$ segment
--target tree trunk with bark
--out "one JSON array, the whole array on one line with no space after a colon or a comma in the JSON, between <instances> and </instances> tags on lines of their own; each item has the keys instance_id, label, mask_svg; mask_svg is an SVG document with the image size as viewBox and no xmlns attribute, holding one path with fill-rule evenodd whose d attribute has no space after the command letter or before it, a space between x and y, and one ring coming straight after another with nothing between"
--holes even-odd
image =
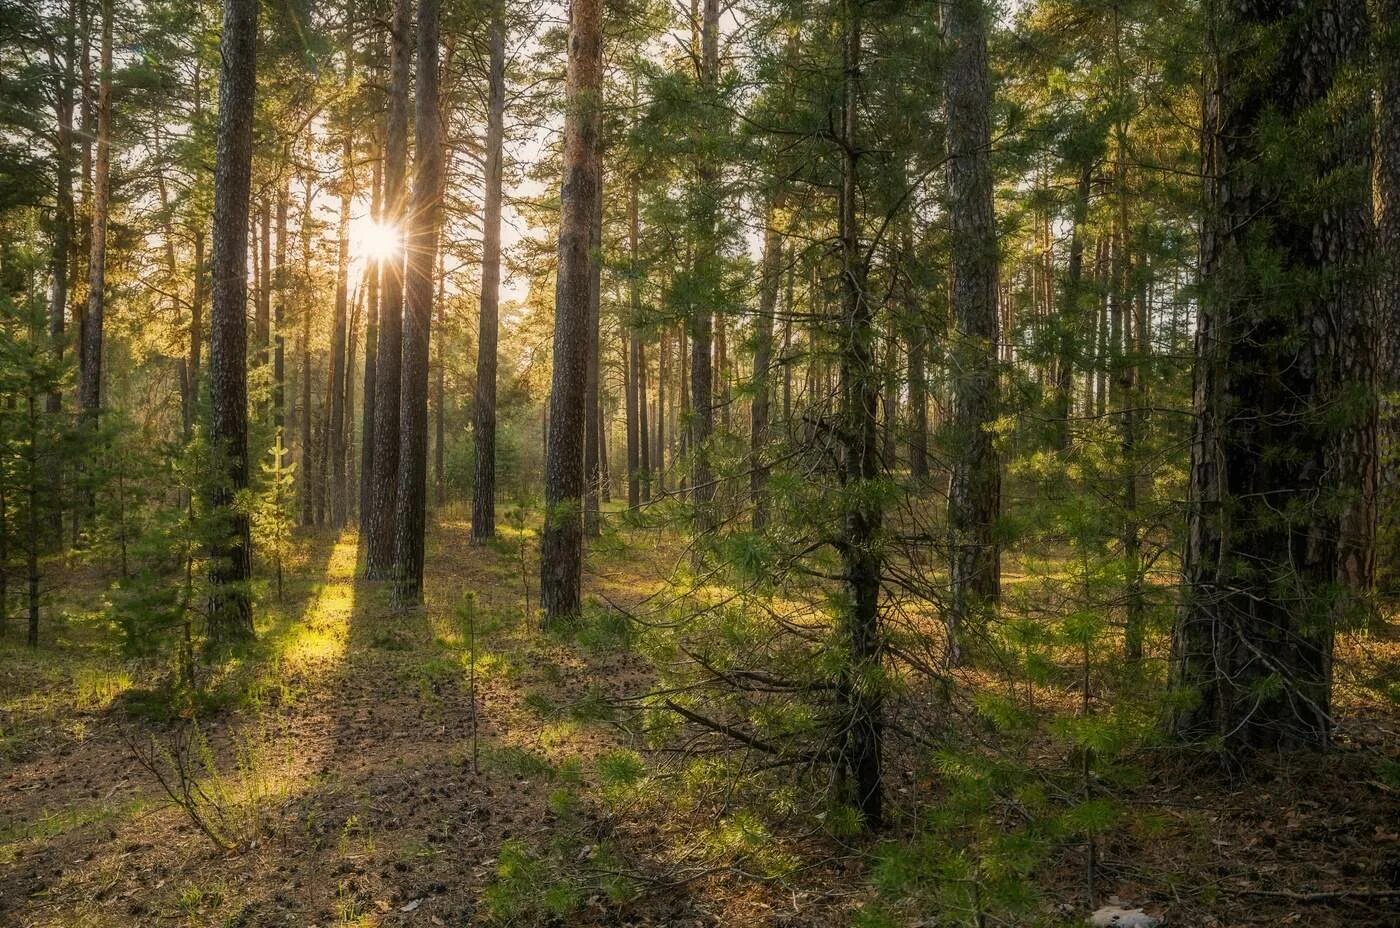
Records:
<instances>
[{"instance_id":1,"label":"tree trunk with bark","mask_svg":"<svg viewBox=\"0 0 1400 928\"><path fill-rule=\"evenodd\" d=\"M569 32L561 223L559 236L552 379L549 403L545 493L546 511L541 543L540 592L544 625L555 626L576 620L581 607L582 517L584 473L584 405L590 305L591 233L600 192L598 162L599 109L602 80L602 0L572 0Z\"/></svg>"},{"instance_id":2,"label":"tree trunk with bark","mask_svg":"<svg viewBox=\"0 0 1400 928\"><path fill-rule=\"evenodd\" d=\"M750 495L752 507L752 524L755 531L761 531L766 527L769 515L767 446L770 438L771 373L774 321L782 271L781 267L783 238L777 226L784 203L781 193L774 193L766 212L758 313L755 325L752 394L750 413Z\"/></svg>"},{"instance_id":3,"label":"tree trunk with bark","mask_svg":"<svg viewBox=\"0 0 1400 928\"><path fill-rule=\"evenodd\" d=\"M496 446L500 263L501 259L501 214L504 134L506 30L503 5L498 2L494 8L490 35L487 138L486 147L485 200L483 222L483 256L474 416L475 471L471 536L474 542L481 543L495 536Z\"/></svg>"},{"instance_id":4,"label":"tree trunk with bark","mask_svg":"<svg viewBox=\"0 0 1400 928\"><path fill-rule=\"evenodd\" d=\"M221 644L250 639L254 632L248 582L251 576L251 540L248 514L233 503L237 494L248 486L247 333L246 307L247 301L248 218L252 152L252 130L256 84L257 0L225 0L220 55L221 69L214 191L210 373L211 410L210 437L213 470L218 476L209 493L208 508L223 520L209 546L210 582L207 629L212 643Z\"/></svg>"},{"instance_id":5,"label":"tree trunk with bark","mask_svg":"<svg viewBox=\"0 0 1400 928\"><path fill-rule=\"evenodd\" d=\"M415 167L404 306L399 427L401 453L395 534L394 602L399 609L421 603L426 519L428 361L434 298L434 272L438 241L444 173L439 90L439 0L423 0L419 3L415 111Z\"/></svg>"},{"instance_id":6,"label":"tree trunk with bark","mask_svg":"<svg viewBox=\"0 0 1400 928\"><path fill-rule=\"evenodd\" d=\"M949 214L951 231L953 354L955 393L950 447L954 461L949 494L949 542L951 599L947 612L948 656L952 664L961 660L961 639L969 622L996 602L999 593L1000 563L996 524L1000 506L1000 466L992 430L997 415L998 259L990 152L990 81L987 52L990 13L980 0L950 0L943 20L950 53L946 76Z\"/></svg>"},{"instance_id":7,"label":"tree trunk with bark","mask_svg":"<svg viewBox=\"0 0 1400 928\"><path fill-rule=\"evenodd\" d=\"M1174 630L1171 682L1192 700L1176 712L1172 727L1182 739L1218 738L1236 760L1247 751L1326 747L1330 739L1333 639L1351 598L1348 586L1356 550L1348 521L1366 493L1366 437L1371 425L1374 334L1368 269L1372 224L1369 103L1364 95L1339 92L1351 69L1365 66L1368 24L1365 0L1343 0L1329 5L1224 7L1207 24L1210 46L1203 125L1206 212L1201 239L1201 298L1196 336L1195 423L1191 454L1184 599Z\"/></svg>"},{"instance_id":8,"label":"tree trunk with bark","mask_svg":"<svg viewBox=\"0 0 1400 928\"><path fill-rule=\"evenodd\" d=\"M585 373L584 447L585 465L584 532L588 537L597 537L600 533L599 503L602 475L601 467L600 358L602 230L602 180L601 149L596 156L598 163L598 190L590 235L589 305L588 316L588 358Z\"/></svg>"},{"instance_id":9,"label":"tree trunk with bark","mask_svg":"<svg viewBox=\"0 0 1400 928\"><path fill-rule=\"evenodd\" d=\"M105 309L106 259L110 196L111 130L111 75L113 63L113 0L102 0L102 32L96 109L97 115L89 255L87 304L82 327L82 350L79 389L79 407L84 416L94 423L100 412Z\"/></svg>"}]
</instances>

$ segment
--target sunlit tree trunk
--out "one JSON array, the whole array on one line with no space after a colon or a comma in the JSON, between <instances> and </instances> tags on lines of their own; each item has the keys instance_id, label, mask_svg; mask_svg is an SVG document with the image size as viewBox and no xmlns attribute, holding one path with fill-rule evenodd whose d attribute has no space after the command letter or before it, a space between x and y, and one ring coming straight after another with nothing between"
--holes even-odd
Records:
<instances>
[{"instance_id":1,"label":"sunlit tree trunk","mask_svg":"<svg viewBox=\"0 0 1400 928\"><path fill-rule=\"evenodd\" d=\"M949 215L951 234L953 353L955 392L950 450L954 461L949 494L949 539L951 598L947 611L948 655L952 664L961 660L961 640L969 619L998 600L1000 563L996 526L1000 505L1000 465L991 430L997 414L998 260L990 152L990 81L987 57L989 12L979 0L952 0L946 7L944 25L950 53L946 77Z\"/></svg>"},{"instance_id":2,"label":"sunlit tree trunk","mask_svg":"<svg viewBox=\"0 0 1400 928\"><path fill-rule=\"evenodd\" d=\"M690 423L687 450L691 459L691 501L694 508L697 534L708 534L715 526L714 500L715 490L710 462L710 437L713 430L714 409L712 346L713 318L708 295L699 307L692 308L690 323L690 409L685 417ZM719 178L717 168L703 155L697 171L703 215L700 225L694 259L698 278L711 283L718 278L716 216ZM702 94L708 99L716 92L718 79L719 0L703 0L700 43L701 49L700 79Z\"/></svg>"},{"instance_id":3,"label":"sunlit tree trunk","mask_svg":"<svg viewBox=\"0 0 1400 928\"><path fill-rule=\"evenodd\" d=\"M584 474L584 403L588 345L591 263L591 231L600 194L598 165L599 95L602 84L602 0L573 0L570 13L561 217L559 240L552 379L549 403L545 492L546 511L541 543L541 603L545 625L565 624L579 615L581 604L582 514Z\"/></svg>"},{"instance_id":4,"label":"sunlit tree trunk","mask_svg":"<svg viewBox=\"0 0 1400 928\"><path fill-rule=\"evenodd\" d=\"M349 365L347 354L348 327L349 227L355 185L353 136L354 112L347 106L342 139L338 244L334 313L332 321L328 410L328 452L330 459L330 524L337 531L345 526L348 514L347 449L347 373ZM354 18L354 3L346 2L346 32L344 46L346 87L354 85L354 51L351 29Z\"/></svg>"},{"instance_id":5,"label":"sunlit tree trunk","mask_svg":"<svg viewBox=\"0 0 1400 928\"><path fill-rule=\"evenodd\" d=\"M287 295L289 286L287 264L287 223L290 193L288 181L284 180L279 191L276 212L276 243L274 283L276 296L273 319L273 377L272 410L274 428L279 436L285 425L285 333Z\"/></svg>"},{"instance_id":6,"label":"sunlit tree trunk","mask_svg":"<svg viewBox=\"0 0 1400 928\"><path fill-rule=\"evenodd\" d=\"M392 576L395 559L395 525L400 463L400 425L402 341L404 302L404 254L397 250L382 263L380 322L378 336L376 381L369 531L365 540L365 574L368 579L385 580ZM390 31L390 87L385 142L384 189L384 223L405 240L405 179L408 143L408 100L411 21L409 0L396 0Z\"/></svg>"},{"instance_id":7,"label":"sunlit tree trunk","mask_svg":"<svg viewBox=\"0 0 1400 928\"><path fill-rule=\"evenodd\" d=\"M383 269L382 255L367 260L366 273L369 290L365 338L365 352L362 388L361 442L359 493L359 533L362 546L369 533L374 485L375 396L377 391L380 317L382 313L380 286ZM375 159L372 172L371 217L375 223L383 223L383 147L380 146L380 158Z\"/></svg>"},{"instance_id":8,"label":"sunlit tree trunk","mask_svg":"<svg viewBox=\"0 0 1400 928\"><path fill-rule=\"evenodd\" d=\"M600 355L602 231L602 178L601 151L597 154L599 187L590 235L589 307L588 312L588 356L585 373L584 422L585 491L584 496L584 533L590 537L597 537L600 531L599 502L601 478Z\"/></svg>"},{"instance_id":9,"label":"sunlit tree trunk","mask_svg":"<svg viewBox=\"0 0 1400 928\"><path fill-rule=\"evenodd\" d=\"M628 181L629 317L624 327L627 341L627 374L625 388L626 448L628 483L628 507L635 508L640 505L640 497L642 448L649 442L649 435L641 422L647 399L642 389L640 320L641 310L641 288L639 258L639 237L638 182L634 173Z\"/></svg>"},{"instance_id":10,"label":"sunlit tree trunk","mask_svg":"<svg viewBox=\"0 0 1400 928\"><path fill-rule=\"evenodd\" d=\"M221 643L247 639L253 636L252 608L247 584L251 575L251 538L247 512L234 504L235 495L248 486L247 333L246 307L247 297L248 220L255 88L258 0L225 0L220 55L221 69L214 191L210 372L212 469L219 475L209 491L209 509L223 520L209 545L210 573L208 628L211 641Z\"/></svg>"},{"instance_id":11,"label":"sunlit tree trunk","mask_svg":"<svg viewBox=\"0 0 1400 928\"><path fill-rule=\"evenodd\" d=\"M439 91L439 0L421 0L419 5L415 121L415 169L408 249L402 342L402 380L399 421L401 455L395 533L394 602L400 608L421 603L425 533L426 504L428 363L434 298L434 271L438 242L444 172Z\"/></svg>"},{"instance_id":12,"label":"sunlit tree trunk","mask_svg":"<svg viewBox=\"0 0 1400 928\"><path fill-rule=\"evenodd\" d=\"M493 537L495 533L496 452L499 301L501 246L501 223L505 90L505 48L506 32L503 3L497 2L493 9L490 35L488 101L482 275L474 414L475 471L471 539L479 543Z\"/></svg>"}]
</instances>

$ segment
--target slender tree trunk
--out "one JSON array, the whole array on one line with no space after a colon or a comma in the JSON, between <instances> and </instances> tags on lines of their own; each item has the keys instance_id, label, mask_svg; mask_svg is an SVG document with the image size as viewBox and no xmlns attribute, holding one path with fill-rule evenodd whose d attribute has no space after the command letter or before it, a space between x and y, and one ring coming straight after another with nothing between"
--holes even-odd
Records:
<instances>
[{"instance_id":1,"label":"slender tree trunk","mask_svg":"<svg viewBox=\"0 0 1400 928\"><path fill-rule=\"evenodd\" d=\"M439 92L439 0L419 0L415 122L415 165L402 340L402 383L399 420L401 454L395 534L395 604L400 609L421 603L426 519L427 414L428 366L434 295L434 264L437 251L444 173Z\"/></svg>"},{"instance_id":2,"label":"slender tree trunk","mask_svg":"<svg viewBox=\"0 0 1400 928\"><path fill-rule=\"evenodd\" d=\"M311 361L312 307L306 291L310 281L312 182L308 174L305 183L301 220L302 252L301 327L299 348L301 359L300 392L301 397L299 414L301 458L299 488L301 525L308 526L315 524L315 461L312 414L312 365Z\"/></svg>"},{"instance_id":3,"label":"slender tree trunk","mask_svg":"<svg viewBox=\"0 0 1400 928\"><path fill-rule=\"evenodd\" d=\"M998 261L990 156L990 82L987 55L989 13L980 0L951 0L945 10L945 28L950 54L946 77L949 211L951 230L953 348L956 373L952 439L953 467L949 503L951 601L947 613L949 660L953 664L961 660L961 641L968 622L997 601L999 590L999 546L996 531L1000 502L1000 467L991 429L997 415Z\"/></svg>"},{"instance_id":4,"label":"slender tree trunk","mask_svg":"<svg viewBox=\"0 0 1400 928\"><path fill-rule=\"evenodd\" d=\"M910 277L915 262L912 223L906 219L902 225L901 236L901 255L906 268L903 285L904 305L908 325L907 348L909 391L908 413L909 421L909 445L908 454L911 477L917 481L926 481L929 475L928 452L928 401L926 358L928 339L928 327L923 305Z\"/></svg>"},{"instance_id":5,"label":"slender tree trunk","mask_svg":"<svg viewBox=\"0 0 1400 928\"><path fill-rule=\"evenodd\" d=\"M546 513L541 545L541 603L545 625L558 625L576 619L581 608L584 405L590 308L591 234L600 194L598 137L600 128L599 100L602 83L602 0L572 0L567 77L561 225L559 234L557 287L545 489Z\"/></svg>"},{"instance_id":6,"label":"slender tree trunk","mask_svg":"<svg viewBox=\"0 0 1400 928\"><path fill-rule=\"evenodd\" d=\"M853 802L868 828L879 828L883 818L881 777L882 699L878 683L873 682L882 664L879 607L882 561L876 541L882 519L879 504L865 486L880 477L878 434L880 384L874 354L877 331L866 295L866 266L861 244L857 207L860 142L858 132L861 61L861 0L845 0L843 154L842 184L839 211L842 264L842 307L845 336L841 355L844 417L843 525L839 545L849 594L840 625L848 655L837 688L842 709L843 763Z\"/></svg>"},{"instance_id":7,"label":"slender tree trunk","mask_svg":"<svg viewBox=\"0 0 1400 928\"><path fill-rule=\"evenodd\" d=\"M597 155L598 163L598 191L590 236L589 304L588 313L588 358L585 372L584 423L585 488L584 503L584 533L590 537L597 537L600 532L599 499L601 479L600 460L601 437L600 400L600 356L602 232L602 175L600 150Z\"/></svg>"},{"instance_id":8,"label":"slender tree trunk","mask_svg":"<svg viewBox=\"0 0 1400 928\"><path fill-rule=\"evenodd\" d=\"M755 329L752 394L750 413L750 495L753 508L752 523L755 531L762 531L766 526L769 514L767 446L769 442L773 329L778 293L781 282L782 236L777 227L784 204L782 194L774 194L766 212L758 313Z\"/></svg>"},{"instance_id":9,"label":"slender tree trunk","mask_svg":"<svg viewBox=\"0 0 1400 928\"><path fill-rule=\"evenodd\" d=\"M382 260L377 256L369 261L366 269L369 291L369 308L366 325L364 371L363 375L359 496L359 533L362 546L369 533L370 516L374 491L375 401L377 387L380 319L382 312L380 286L383 271ZM379 158L375 159L373 167L371 201L371 218L377 224L383 224L383 164L384 148L380 145Z\"/></svg>"},{"instance_id":10,"label":"slender tree trunk","mask_svg":"<svg viewBox=\"0 0 1400 928\"><path fill-rule=\"evenodd\" d=\"M446 503L445 460L445 365L443 356L446 327L446 301L445 297L446 279L443 250L439 248L437 256L436 279L437 294L435 302L439 335L433 345L434 364L433 385L434 439L433 445L435 506L442 508Z\"/></svg>"},{"instance_id":11,"label":"slender tree trunk","mask_svg":"<svg viewBox=\"0 0 1400 928\"><path fill-rule=\"evenodd\" d=\"M355 186L353 137L354 113L347 106L343 131L336 287L331 339L329 396L327 402L329 418L328 431L328 449L331 477L329 490L331 526L338 531L345 526L348 514L347 451L347 372L349 365L347 355L349 248L349 223ZM354 18L354 2L346 2L346 29L344 53L346 62L346 87L354 85L354 51L350 28Z\"/></svg>"},{"instance_id":12,"label":"slender tree trunk","mask_svg":"<svg viewBox=\"0 0 1400 928\"><path fill-rule=\"evenodd\" d=\"M882 360L884 387L881 403L883 420L881 459L886 470L892 472L897 469L898 459L897 449L899 426L899 343L894 316L890 313L884 340L884 356Z\"/></svg>"},{"instance_id":13,"label":"slender tree trunk","mask_svg":"<svg viewBox=\"0 0 1400 928\"><path fill-rule=\"evenodd\" d=\"M251 541L248 515L233 503L237 493L248 486L248 429L246 353L247 239L255 88L258 0L225 0L220 56L221 67L218 139L214 185L213 258L213 295L210 362L212 411L210 429L213 470L220 475L210 491L209 510L222 515L225 523L209 545L210 579L208 626L211 642L222 643L250 639L253 634L252 609L247 584L251 575Z\"/></svg>"},{"instance_id":14,"label":"slender tree trunk","mask_svg":"<svg viewBox=\"0 0 1400 928\"><path fill-rule=\"evenodd\" d=\"M641 385L644 381L640 371L641 361L641 339L639 329L641 322L641 287L639 257L639 236L638 181L634 172L628 180L629 317L625 326L627 342L627 356L625 394L626 450L628 481L628 507L634 509L640 505L640 497L642 449L648 442L650 437L641 423L647 399Z\"/></svg>"},{"instance_id":15,"label":"slender tree trunk","mask_svg":"<svg viewBox=\"0 0 1400 928\"><path fill-rule=\"evenodd\" d=\"M111 119L111 77L113 54L113 0L102 0L102 31L97 106L97 120L88 277L87 307L82 328L83 349L79 390L79 406L85 417L94 422L101 408L102 357L105 308L106 260L110 191Z\"/></svg>"},{"instance_id":16,"label":"slender tree trunk","mask_svg":"<svg viewBox=\"0 0 1400 928\"><path fill-rule=\"evenodd\" d=\"M1193 696L1174 716L1175 733L1184 739L1219 738L1235 759L1246 751L1325 747L1330 739L1333 635L1348 600L1348 506L1365 494L1365 473L1356 465L1357 431L1368 427L1373 337L1368 269L1372 224L1369 104L1365 95L1338 92L1350 69L1365 67L1368 22L1365 0L1343 0L1326 6L1226 6L1212 10L1203 130L1206 206L1201 255L1202 288L1196 336L1195 423L1191 455L1184 601L1178 613L1173 643L1172 683Z\"/></svg>"},{"instance_id":17,"label":"slender tree trunk","mask_svg":"<svg viewBox=\"0 0 1400 928\"><path fill-rule=\"evenodd\" d=\"M500 260L505 88L505 50L506 30L503 5L498 2L493 9L491 28L488 97L487 151L483 229L483 256L476 387L474 407L475 472L471 539L480 544L495 535L496 449Z\"/></svg>"},{"instance_id":18,"label":"slender tree trunk","mask_svg":"<svg viewBox=\"0 0 1400 928\"><path fill-rule=\"evenodd\" d=\"M1096 159L1089 159L1081 168L1077 183L1073 209L1071 236L1065 281L1057 323L1057 349L1055 361L1055 389L1052 416L1054 431L1054 448L1066 452L1070 446L1070 426L1076 353L1084 335L1081 315L1083 254L1088 205Z\"/></svg>"},{"instance_id":19,"label":"slender tree trunk","mask_svg":"<svg viewBox=\"0 0 1400 928\"><path fill-rule=\"evenodd\" d=\"M261 389L267 389L264 381L270 359L272 290L272 215L270 202L265 196L259 204L257 221L259 230L259 259L256 263L257 269L258 290L255 305L254 342L256 367L259 372L257 383ZM265 420L269 409L270 396L259 401L260 418Z\"/></svg>"},{"instance_id":20,"label":"slender tree trunk","mask_svg":"<svg viewBox=\"0 0 1400 928\"><path fill-rule=\"evenodd\" d=\"M404 306L404 254L397 252L382 263L380 325L378 333L371 512L366 547L365 575L371 580L386 580L392 576L395 560L395 526L400 465L400 413L402 386L402 341ZM386 128L384 190L385 224L407 239L405 224L405 185L408 121L408 98L411 22L409 0L396 0L390 38L390 91Z\"/></svg>"},{"instance_id":21,"label":"slender tree trunk","mask_svg":"<svg viewBox=\"0 0 1400 928\"><path fill-rule=\"evenodd\" d=\"M690 325L690 396L688 452L691 458L691 494L697 535L709 534L717 524L713 501L715 492L710 462L710 437L713 430L714 410L712 351L713 316L708 296L692 310ZM708 157L702 157L697 174L704 214L700 222L695 258L697 278L710 282L717 281L719 271L716 236L718 172ZM701 27L701 64L700 77L702 93L708 100L717 92L719 61L718 52L719 0L703 0Z\"/></svg>"},{"instance_id":22,"label":"slender tree trunk","mask_svg":"<svg viewBox=\"0 0 1400 928\"><path fill-rule=\"evenodd\" d=\"M273 386L272 393L273 423L279 437L285 425L285 330L288 285L287 254L287 222L290 194L289 181L284 181L279 191L276 212L276 243L274 285L277 292L273 318Z\"/></svg>"}]
</instances>

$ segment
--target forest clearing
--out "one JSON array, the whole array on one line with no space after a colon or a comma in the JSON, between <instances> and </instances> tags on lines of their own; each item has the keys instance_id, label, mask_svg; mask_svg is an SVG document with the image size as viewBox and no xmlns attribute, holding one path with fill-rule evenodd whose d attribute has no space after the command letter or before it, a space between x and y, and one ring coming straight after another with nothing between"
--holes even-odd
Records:
<instances>
[{"instance_id":1,"label":"forest clearing","mask_svg":"<svg viewBox=\"0 0 1400 928\"><path fill-rule=\"evenodd\" d=\"M1400 925L1400 0L1222 4L1181 0L0 0L0 926L754 926L1139 928Z\"/></svg>"}]
</instances>

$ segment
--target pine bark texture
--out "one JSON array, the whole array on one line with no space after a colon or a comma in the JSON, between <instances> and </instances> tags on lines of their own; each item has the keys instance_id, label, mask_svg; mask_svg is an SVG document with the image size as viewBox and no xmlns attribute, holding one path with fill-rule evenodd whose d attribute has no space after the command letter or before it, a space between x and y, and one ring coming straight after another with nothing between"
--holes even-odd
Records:
<instances>
[{"instance_id":1,"label":"pine bark texture","mask_svg":"<svg viewBox=\"0 0 1400 928\"><path fill-rule=\"evenodd\" d=\"M213 300L210 321L210 385L211 405L210 440L216 479L208 500L211 511L222 514L224 521L209 548L211 582L208 609L208 632L213 642L241 641L253 636L252 608L247 584L251 574L251 539L248 515L232 504L237 493L248 486L247 337L247 297L248 219L252 150L252 131L255 94L258 0L225 0L220 55L219 117L215 171L212 258Z\"/></svg>"},{"instance_id":2,"label":"pine bark texture","mask_svg":"<svg viewBox=\"0 0 1400 928\"><path fill-rule=\"evenodd\" d=\"M404 254L395 253L383 262L381 280L381 305L377 352L372 490L368 536L365 540L365 575L370 580L388 580L394 569L395 526L400 457L401 362L404 300ZM408 99L411 25L409 0L396 0L390 31L390 85L385 148L384 200L385 224L405 239L405 179L408 143Z\"/></svg>"},{"instance_id":3,"label":"pine bark texture","mask_svg":"<svg viewBox=\"0 0 1400 928\"><path fill-rule=\"evenodd\" d=\"M490 32L488 106L486 153L482 275L474 413L475 472L471 529L471 540L481 543L495 535L496 449L500 266L501 262L501 215L504 135L506 26L503 7L498 3L494 9Z\"/></svg>"},{"instance_id":4,"label":"pine bark texture","mask_svg":"<svg viewBox=\"0 0 1400 928\"><path fill-rule=\"evenodd\" d=\"M955 663L960 659L960 641L969 619L996 601L999 591L1000 557L996 529L1000 503L1000 466L991 428L997 415L998 258L990 152L990 81L987 53L989 11L979 0L952 0L946 7L944 25L950 53L946 78L949 218L951 230L953 410L949 448L953 463L949 495L949 540L951 596L947 617L949 658Z\"/></svg>"},{"instance_id":5,"label":"pine bark texture","mask_svg":"<svg viewBox=\"0 0 1400 928\"><path fill-rule=\"evenodd\" d=\"M394 601L399 608L421 604L426 520L428 377L431 323L434 305L434 272L438 241L444 172L439 91L439 58L440 0L419 0L415 120L415 165L403 319L399 427L400 452L395 533Z\"/></svg>"},{"instance_id":6,"label":"pine bark texture","mask_svg":"<svg viewBox=\"0 0 1400 928\"><path fill-rule=\"evenodd\" d=\"M1296 8L1250 3L1222 7L1208 26L1212 54L1202 117L1206 211L1201 240L1202 295L1196 336L1195 425L1191 454L1184 602L1179 612L1173 642L1172 682L1193 698L1174 718L1175 733L1184 739L1221 738L1230 757L1249 749L1321 748L1329 743L1333 637L1357 554L1351 521L1368 477L1356 460L1364 455L1372 403L1372 292L1366 268L1371 231L1369 104L1363 95L1335 93L1348 68L1361 65L1368 45L1365 0Z\"/></svg>"},{"instance_id":7,"label":"pine bark texture","mask_svg":"<svg viewBox=\"0 0 1400 928\"><path fill-rule=\"evenodd\" d=\"M93 179L86 309L81 329L82 351L80 360L79 407L85 416L95 420L101 408L102 364L104 333L106 286L106 262L110 196L111 116L111 75L113 63L113 0L102 0L102 33L100 49L100 70L96 105L97 117ZM244 234L246 239L246 208L245 204Z\"/></svg>"},{"instance_id":8,"label":"pine bark texture","mask_svg":"<svg viewBox=\"0 0 1400 928\"><path fill-rule=\"evenodd\" d=\"M579 615L581 607L582 513L584 474L584 399L588 346L591 262L591 233L599 191L598 153L599 113L602 73L602 0L572 0L568 49L561 226L559 235L552 378L548 412L545 496L546 512L541 544L540 586L543 621L548 625L569 622Z\"/></svg>"}]
</instances>

